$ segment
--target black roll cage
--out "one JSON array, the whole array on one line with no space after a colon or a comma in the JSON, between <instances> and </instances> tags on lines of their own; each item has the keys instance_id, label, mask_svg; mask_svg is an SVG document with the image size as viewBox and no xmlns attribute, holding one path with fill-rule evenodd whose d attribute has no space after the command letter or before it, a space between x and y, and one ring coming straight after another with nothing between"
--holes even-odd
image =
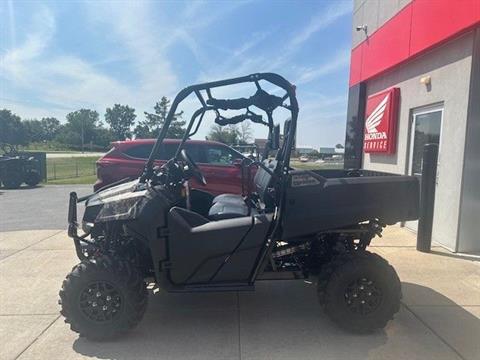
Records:
<instances>
[{"instance_id":1,"label":"black roll cage","mask_svg":"<svg viewBox=\"0 0 480 360\"><path fill-rule=\"evenodd\" d=\"M163 126L154 145L147 161L140 181L144 182L153 176L153 167L155 158L161 146L179 105L183 100L194 92L202 106L193 113L180 144L175 154L175 158L177 158L186 140L197 132L207 111L214 111L217 115L215 122L220 125L235 124L248 119L254 122L268 126L271 134L274 125L273 120L273 111L279 107L283 107L291 111L291 117L288 134L285 134L283 149L280 160L283 175L288 175L290 157L295 135L298 113L298 104L295 92L295 86L279 75L274 73L257 73L246 76L193 85L185 88L178 93L173 101ZM229 99L217 99L212 96L211 89L228 86L242 83L254 83L257 89L256 93L249 98ZM283 97L272 95L262 89L259 82L263 80L280 88L286 92ZM239 110L244 108L247 113L228 118L222 116L218 110ZM263 121L262 117L252 112L248 107L255 106L266 113L268 122ZM200 119L192 132L193 125L198 117ZM201 91L206 91L207 101L202 95ZM288 99L289 105L283 104Z\"/></svg>"},{"instance_id":2,"label":"black roll cage","mask_svg":"<svg viewBox=\"0 0 480 360\"><path fill-rule=\"evenodd\" d=\"M263 123L269 127L269 141L271 138L274 126L273 119L273 111L280 106L289 110L291 114L290 119L286 121L287 132L284 136L283 146L278 152L276 157L277 163L274 174L263 163L257 164L277 178L276 194L276 205L272 220L271 226L265 241L264 247L256 259L255 266L250 276L251 283L262 270L268 254L272 251L276 241L280 239L282 234L282 221L286 200L285 194L288 183L289 166L291 153L294 143L298 114L299 109L294 86L280 75L273 73L257 73L246 76L194 85L185 88L179 92L173 101L166 119L148 159L139 182L145 182L154 175L153 166L155 158L162 144L178 106L183 100L194 92L202 106L194 112L188 125L184 136L178 148L174 158L178 157L183 145L188 138L197 132L206 111L213 110L217 116L215 122L220 125L234 124L249 118L252 122L259 122L259 116L249 111L249 106L254 106L264 111L267 115L268 123ZM257 88L257 92L249 98L243 98L227 100L213 98L210 89L243 83L254 83ZM285 91L285 95L281 97L269 94L262 89L259 82L263 80L277 86ZM229 119L220 115L219 110L235 110L246 109L247 113ZM200 117L193 133L191 133L195 120ZM206 102L201 93L202 89L208 96ZM288 99L289 105L283 104Z\"/></svg>"}]
</instances>

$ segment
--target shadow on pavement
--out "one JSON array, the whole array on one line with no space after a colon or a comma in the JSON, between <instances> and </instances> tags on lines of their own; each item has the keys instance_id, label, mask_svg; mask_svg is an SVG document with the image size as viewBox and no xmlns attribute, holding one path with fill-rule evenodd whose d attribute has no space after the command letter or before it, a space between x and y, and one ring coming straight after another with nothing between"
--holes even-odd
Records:
<instances>
[{"instance_id":1,"label":"shadow on pavement","mask_svg":"<svg viewBox=\"0 0 480 360\"><path fill-rule=\"evenodd\" d=\"M315 287L298 282L257 282L257 291L250 293L180 294L162 293L150 297L150 304L144 319L134 331L114 341L102 343L91 342L79 337L73 342L73 350L84 356L118 360L159 358L166 359L234 359L242 358L255 359L349 359L386 358L432 358L438 355L444 359L458 350L465 351L476 346L475 334L480 333L480 322L477 318L443 295L427 287L403 282L403 291L434 306L409 306L408 311L403 307L392 322L384 329L368 335L354 335L339 329L326 318L316 300Z\"/></svg>"},{"instance_id":2,"label":"shadow on pavement","mask_svg":"<svg viewBox=\"0 0 480 360\"><path fill-rule=\"evenodd\" d=\"M449 344L463 359L478 359L480 352L480 345L478 336L480 333L480 319L466 309L440 293L430 288L416 284L404 282L402 285L402 289L404 296L410 299L414 299L414 303L406 305L409 311L413 312L418 319L445 342ZM463 306L468 307L478 315L480 315L480 311L476 311L478 304L466 304Z\"/></svg>"},{"instance_id":3,"label":"shadow on pavement","mask_svg":"<svg viewBox=\"0 0 480 360\"><path fill-rule=\"evenodd\" d=\"M306 285L301 282L258 283L256 292L248 293L175 294L165 293L150 297L150 304L142 323L131 333L117 340L104 343L90 342L80 337L73 344L73 350L85 356L117 360L154 358L171 359L239 359L242 352L242 358L309 359L318 359L320 348L325 355L347 358L352 348L344 344L354 344L356 359L367 358L370 351L385 344L387 337L383 330L367 336L352 335L340 330L326 318L317 302L315 287Z\"/></svg>"}]
</instances>

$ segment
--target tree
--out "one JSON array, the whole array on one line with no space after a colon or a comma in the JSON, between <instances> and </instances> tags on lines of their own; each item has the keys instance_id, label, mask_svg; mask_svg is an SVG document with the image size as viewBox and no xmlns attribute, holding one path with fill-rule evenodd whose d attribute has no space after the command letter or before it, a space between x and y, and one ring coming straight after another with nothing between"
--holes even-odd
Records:
<instances>
[{"instance_id":1,"label":"tree","mask_svg":"<svg viewBox=\"0 0 480 360\"><path fill-rule=\"evenodd\" d=\"M157 137L166 120L170 107L170 101L167 97L163 96L160 101L155 104L154 108L155 114L144 112L146 119L139 123L136 127L134 131L137 138ZM175 113L168 129L166 136L168 138L181 138L184 134L185 130L184 128L186 121L180 120L183 114L183 110L179 113Z\"/></svg>"},{"instance_id":2,"label":"tree","mask_svg":"<svg viewBox=\"0 0 480 360\"><path fill-rule=\"evenodd\" d=\"M40 142L44 140L44 134L42 125L40 120L35 119L31 119L29 120L24 120L23 122L23 126L27 142L27 143L34 142Z\"/></svg>"},{"instance_id":3,"label":"tree","mask_svg":"<svg viewBox=\"0 0 480 360\"><path fill-rule=\"evenodd\" d=\"M252 139L252 134L251 125L249 121L244 121L240 123L239 136L239 144L241 145L245 145L250 143Z\"/></svg>"},{"instance_id":4,"label":"tree","mask_svg":"<svg viewBox=\"0 0 480 360\"><path fill-rule=\"evenodd\" d=\"M335 147L337 149L344 149L344 146L341 144L336 144Z\"/></svg>"},{"instance_id":5,"label":"tree","mask_svg":"<svg viewBox=\"0 0 480 360\"><path fill-rule=\"evenodd\" d=\"M7 143L15 145L22 145L27 143L27 138L24 129L23 124L20 117L14 114L9 110L3 108L0 112L0 143Z\"/></svg>"},{"instance_id":6,"label":"tree","mask_svg":"<svg viewBox=\"0 0 480 360\"><path fill-rule=\"evenodd\" d=\"M150 130L149 126L144 123L144 121L143 121L135 127L134 132L136 138L141 138L145 139L146 138L150 138L154 137L151 131Z\"/></svg>"},{"instance_id":7,"label":"tree","mask_svg":"<svg viewBox=\"0 0 480 360\"><path fill-rule=\"evenodd\" d=\"M61 127L59 120L53 117L45 117L41 119L41 124L44 138L43 140L49 141L53 140L58 133Z\"/></svg>"},{"instance_id":8,"label":"tree","mask_svg":"<svg viewBox=\"0 0 480 360\"><path fill-rule=\"evenodd\" d=\"M133 126L136 116L135 109L131 108L127 105L114 104L113 108L106 108L105 121L110 126L112 133L116 139L121 140L131 137L131 127Z\"/></svg>"},{"instance_id":9,"label":"tree","mask_svg":"<svg viewBox=\"0 0 480 360\"><path fill-rule=\"evenodd\" d=\"M23 127L27 142L37 142L50 141L55 137L59 130L61 125L59 121L55 118L43 118L40 120L35 119L23 120Z\"/></svg>"},{"instance_id":10,"label":"tree","mask_svg":"<svg viewBox=\"0 0 480 360\"><path fill-rule=\"evenodd\" d=\"M111 129L108 129L104 127L97 127L95 131L94 140L93 138L92 143L98 146L105 148L107 148L111 142L119 139L113 132Z\"/></svg>"},{"instance_id":11,"label":"tree","mask_svg":"<svg viewBox=\"0 0 480 360\"><path fill-rule=\"evenodd\" d=\"M221 142L228 145L235 145L239 143L240 133L238 129L235 125L222 126L215 124L211 128L208 136L208 140L216 141Z\"/></svg>"},{"instance_id":12,"label":"tree","mask_svg":"<svg viewBox=\"0 0 480 360\"><path fill-rule=\"evenodd\" d=\"M99 120L99 115L96 111L88 109L82 109L68 113L66 117L67 120L66 124L58 136L58 140L66 144L81 145L83 151L84 145L94 141L96 129L100 127Z\"/></svg>"}]
</instances>

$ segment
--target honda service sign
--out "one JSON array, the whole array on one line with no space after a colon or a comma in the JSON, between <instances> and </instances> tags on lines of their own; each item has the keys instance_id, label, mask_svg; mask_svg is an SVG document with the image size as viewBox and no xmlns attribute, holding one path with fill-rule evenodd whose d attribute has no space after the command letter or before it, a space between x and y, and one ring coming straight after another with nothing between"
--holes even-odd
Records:
<instances>
[{"instance_id":1,"label":"honda service sign","mask_svg":"<svg viewBox=\"0 0 480 360\"><path fill-rule=\"evenodd\" d=\"M398 111L400 88L391 88L391 89L378 93L372 95L368 97L366 107L366 116L363 148L365 153L382 153L393 154L396 150L396 130L398 118Z\"/></svg>"}]
</instances>

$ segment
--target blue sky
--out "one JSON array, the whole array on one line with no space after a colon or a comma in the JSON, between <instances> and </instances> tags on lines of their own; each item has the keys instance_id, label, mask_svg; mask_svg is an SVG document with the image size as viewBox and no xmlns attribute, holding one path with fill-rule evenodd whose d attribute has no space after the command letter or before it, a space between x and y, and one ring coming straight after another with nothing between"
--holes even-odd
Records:
<instances>
[{"instance_id":1,"label":"blue sky","mask_svg":"<svg viewBox=\"0 0 480 360\"><path fill-rule=\"evenodd\" d=\"M297 86L300 109L297 144L317 147L333 145L344 140L351 36L352 1L204 1L108 2L32 1L28 2L1 0L0 8L0 108L8 108L23 118L36 118L54 116L63 121L68 112L84 107L98 110L102 119L106 108L116 103L127 104L137 109L137 119L142 119L143 111L152 111L153 104L163 95L173 97L177 91L189 84L266 71L278 72ZM221 96L250 96L239 89ZM262 137L266 132L254 127L255 136ZM185 111L193 110L193 103L186 102ZM208 130L207 123L199 135L204 137Z\"/></svg>"}]
</instances>

